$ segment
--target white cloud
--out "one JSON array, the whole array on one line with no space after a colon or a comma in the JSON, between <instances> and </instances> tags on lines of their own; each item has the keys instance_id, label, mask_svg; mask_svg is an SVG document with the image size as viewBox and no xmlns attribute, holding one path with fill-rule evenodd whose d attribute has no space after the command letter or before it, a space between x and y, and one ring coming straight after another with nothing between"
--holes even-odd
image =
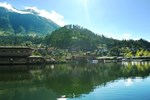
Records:
<instances>
[{"instance_id":1,"label":"white cloud","mask_svg":"<svg viewBox=\"0 0 150 100\"><path fill-rule=\"evenodd\" d=\"M55 11L53 10L50 12L47 11L42 9L42 10L39 9L35 7L25 7L26 10L27 10L27 9L32 11L32 10L38 14L38 15L46 18L51 20L57 24L61 26L64 26L65 24L64 20L64 16L63 16ZM24 11L18 10L12 7L12 5L7 3L8 2L0 2L0 7L4 7L11 11L23 14L31 14L31 12L30 11Z\"/></svg>"},{"instance_id":2,"label":"white cloud","mask_svg":"<svg viewBox=\"0 0 150 100\"><path fill-rule=\"evenodd\" d=\"M123 33L122 35L115 33L106 33L103 35L107 35L105 36L110 37L115 39L124 40L122 39L128 40L132 38L130 33Z\"/></svg>"},{"instance_id":3,"label":"white cloud","mask_svg":"<svg viewBox=\"0 0 150 100\"><path fill-rule=\"evenodd\" d=\"M53 21L57 24L61 26L64 26L65 24L64 20L64 16L60 15L60 14L53 10L50 12L49 12L45 10L41 10L35 7L25 7L26 10L32 10L39 14L39 16L40 16L44 17Z\"/></svg>"},{"instance_id":4,"label":"white cloud","mask_svg":"<svg viewBox=\"0 0 150 100\"><path fill-rule=\"evenodd\" d=\"M57 98L57 100L68 100L65 98Z\"/></svg>"},{"instance_id":5,"label":"white cloud","mask_svg":"<svg viewBox=\"0 0 150 100\"><path fill-rule=\"evenodd\" d=\"M133 85L133 80L131 78L127 78L129 79L125 80L125 86L129 86Z\"/></svg>"},{"instance_id":6,"label":"white cloud","mask_svg":"<svg viewBox=\"0 0 150 100\"><path fill-rule=\"evenodd\" d=\"M140 77L135 77L134 79L130 78L129 78L125 80L124 79L125 86L131 86L135 84L140 84L140 83L144 81L142 80L145 80Z\"/></svg>"},{"instance_id":7,"label":"white cloud","mask_svg":"<svg viewBox=\"0 0 150 100\"><path fill-rule=\"evenodd\" d=\"M16 9L11 6L13 5L6 3L8 2L0 2L0 7L2 7L6 8L11 11L23 14L29 14L30 12L21 11Z\"/></svg>"},{"instance_id":8,"label":"white cloud","mask_svg":"<svg viewBox=\"0 0 150 100\"><path fill-rule=\"evenodd\" d=\"M116 39L121 40L124 38L118 34L109 32L110 33L100 33L107 37Z\"/></svg>"},{"instance_id":9,"label":"white cloud","mask_svg":"<svg viewBox=\"0 0 150 100\"><path fill-rule=\"evenodd\" d=\"M131 39L131 34L129 33L124 33L123 35L123 39L127 40Z\"/></svg>"}]
</instances>

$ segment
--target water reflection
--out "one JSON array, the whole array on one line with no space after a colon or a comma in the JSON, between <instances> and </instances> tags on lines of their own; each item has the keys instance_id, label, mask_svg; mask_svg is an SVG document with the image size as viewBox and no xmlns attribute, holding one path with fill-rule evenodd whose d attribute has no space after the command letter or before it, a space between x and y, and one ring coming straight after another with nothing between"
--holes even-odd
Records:
<instances>
[{"instance_id":1,"label":"water reflection","mask_svg":"<svg viewBox=\"0 0 150 100\"><path fill-rule=\"evenodd\" d=\"M42 65L30 66L0 66L1 70L0 77L0 100L67 100L67 98L77 98L87 94L87 95L99 87L105 87L117 81L122 79L126 82L124 82L125 86L130 86L134 85L136 78L136 82L140 82L141 81L145 78L149 76L150 72L150 62L132 62L128 63L124 62L126 63L117 63L95 64L70 64L54 65L50 65L40 66ZM10 71L9 72L9 68L14 69Z\"/></svg>"},{"instance_id":2,"label":"water reflection","mask_svg":"<svg viewBox=\"0 0 150 100\"><path fill-rule=\"evenodd\" d=\"M135 82L142 82L144 80L142 78L138 77L137 77L133 79L131 78L129 78L125 79L125 86L130 86L134 85Z\"/></svg>"}]
</instances>

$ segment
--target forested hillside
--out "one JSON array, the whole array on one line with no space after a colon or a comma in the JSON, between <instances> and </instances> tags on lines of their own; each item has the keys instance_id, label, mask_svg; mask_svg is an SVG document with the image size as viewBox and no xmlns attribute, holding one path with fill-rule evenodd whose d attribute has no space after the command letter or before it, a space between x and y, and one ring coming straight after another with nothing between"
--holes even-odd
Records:
<instances>
[{"instance_id":1,"label":"forested hillside","mask_svg":"<svg viewBox=\"0 0 150 100\"><path fill-rule=\"evenodd\" d=\"M62 49L68 49L85 51L91 51L96 52L101 54L99 55L109 55L113 56L128 55L126 56L136 55L137 53L137 52L141 51L145 52L150 51L150 43L147 41L143 39L137 40L117 40L112 38L108 38L102 35L100 35L96 34L89 30L79 26L75 25L68 25L66 26L61 28L53 32L49 35L45 37L45 41L46 45L50 45L50 46Z\"/></svg>"},{"instance_id":2,"label":"forested hillside","mask_svg":"<svg viewBox=\"0 0 150 100\"><path fill-rule=\"evenodd\" d=\"M75 25L67 25L54 31L52 33L45 36L33 36L25 35L27 36L17 35L6 35L0 36L0 45L24 45L34 47L40 46L48 48L52 48L51 47L62 50L67 50L71 52L73 51L78 52L80 51L85 52L91 52L96 55L99 56L129 56L127 57L134 56L150 56L150 43L147 41L143 39L137 40L118 40L111 38L105 37L104 35L100 35L96 34L89 30L85 28Z\"/></svg>"},{"instance_id":3,"label":"forested hillside","mask_svg":"<svg viewBox=\"0 0 150 100\"><path fill-rule=\"evenodd\" d=\"M48 19L47 19L36 14L31 12L29 12L25 14L20 13L12 11L9 10L9 9L2 7L0 7L0 35L20 34L21 35L43 35L41 36L48 34L46 33L50 33L55 30L59 28L60 26L53 22L52 20Z\"/></svg>"}]
</instances>

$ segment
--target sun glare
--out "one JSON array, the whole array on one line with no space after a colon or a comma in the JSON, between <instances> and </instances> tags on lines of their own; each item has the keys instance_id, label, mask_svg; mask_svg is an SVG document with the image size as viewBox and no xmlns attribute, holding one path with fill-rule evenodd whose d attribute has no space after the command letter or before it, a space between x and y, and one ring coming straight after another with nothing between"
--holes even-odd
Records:
<instances>
[{"instance_id":1,"label":"sun glare","mask_svg":"<svg viewBox=\"0 0 150 100\"><path fill-rule=\"evenodd\" d=\"M88 25L89 23L90 25L90 20L89 7L89 0L77 0L79 4L83 7L83 12L84 10L83 14L84 12L85 19Z\"/></svg>"}]
</instances>

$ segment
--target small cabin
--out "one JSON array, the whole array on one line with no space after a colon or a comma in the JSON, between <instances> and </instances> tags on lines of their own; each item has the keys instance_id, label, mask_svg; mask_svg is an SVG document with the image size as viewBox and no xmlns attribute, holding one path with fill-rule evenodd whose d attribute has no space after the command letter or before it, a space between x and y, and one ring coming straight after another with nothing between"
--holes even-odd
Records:
<instances>
[{"instance_id":1,"label":"small cabin","mask_svg":"<svg viewBox=\"0 0 150 100\"><path fill-rule=\"evenodd\" d=\"M31 56L32 52L33 49L29 47L19 46L0 46L0 57L26 57Z\"/></svg>"}]
</instances>

